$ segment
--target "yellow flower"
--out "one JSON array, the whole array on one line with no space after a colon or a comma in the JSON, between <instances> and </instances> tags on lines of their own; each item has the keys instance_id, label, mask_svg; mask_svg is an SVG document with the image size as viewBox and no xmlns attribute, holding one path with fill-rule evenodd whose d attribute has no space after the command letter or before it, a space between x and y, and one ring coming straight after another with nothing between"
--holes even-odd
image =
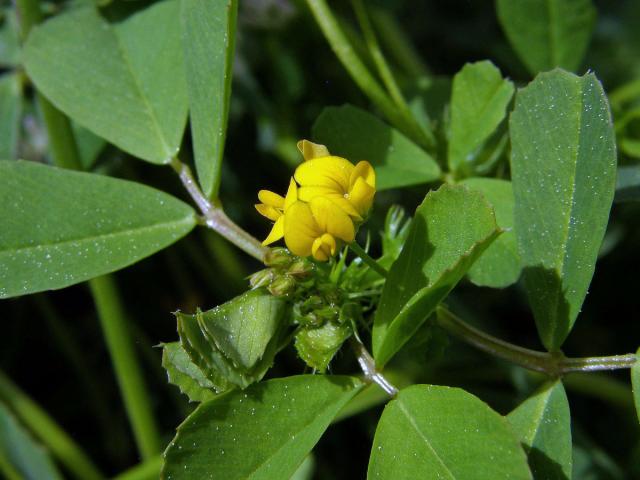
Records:
<instances>
[{"instance_id":1,"label":"yellow flower","mask_svg":"<svg viewBox=\"0 0 640 480\"><path fill-rule=\"evenodd\" d=\"M317 197L323 197L332 201L356 221L361 221L371 207L375 193L375 171L368 161L361 161L354 165L344 158L330 155L325 146L303 140L297 144L306 161L296 169L294 177L299 185L298 198L303 201L308 202Z\"/></svg>"},{"instance_id":2,"label":"yellow flower","mask_svg":"<svg viewBox=\"0 0 640 480\"><path fill-rule=\"evenodd\" d=\"M267 190L259 190L258 197L261 203L254 206L260 214L275 222L269 234L262 244L266 246L284 237L284 213L293 203L297 201L297 186L293 178L291 178L286 197Z\"/></svg>"},{"instance_id":3,"label":"yellow flower","mask_svg":"<svg viewBox=\"0 0 640 480\"><path fill-rule=\"evenodd\" d=\"M286 211L284 215L284 237L286 245L293 254L303 257L311 256L320 261L325 261L336 254L339 247L339 241L350 243L355 239L355 227L350 217L330 200L323 197L315 197L308 203L300 201L294 202Z\"/></svg>"},{"instance_id":4,"label":"yellow flower","mask_svg":"<svg viewBox=\"0 0 640 480\"><path fill-rule=\"evenodd\" d=\"M267 190L259 190L258 197L261 203L255 205L258 212L274 222L272 229L262 245L268 245L283 238L290 252L301 257L313 256L316 260L325 261L336 254L342 242L350 243L354 241L356 229L354 222L360 222L371 207L375 190L375 173L369 162L361 161L355 166L343 158L331 155L326 147L304 140L297 144L305 159L305 163L299 166L291 180L285 197Z\"/></svg>"}]
</instances>

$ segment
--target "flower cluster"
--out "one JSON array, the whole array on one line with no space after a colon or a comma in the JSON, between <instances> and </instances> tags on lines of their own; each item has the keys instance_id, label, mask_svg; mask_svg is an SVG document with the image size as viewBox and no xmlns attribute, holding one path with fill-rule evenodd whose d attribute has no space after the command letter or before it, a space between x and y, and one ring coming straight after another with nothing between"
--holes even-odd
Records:
<instances>
[{"instance_id":1,"label":"flower cluster","mask_svg":"<svg viewBox=\"0 0 640 480\"><path fill-rule=\"evenodd\" d=\"M297 145L305 160L296 170L284 197L268 190L261 190L258 194L260 203L255 206L259 213L276 223L262 244L268 245L283 238L287 247L292 253L301 257L313 256L316 260L325 261L336 254L342 242L349 243L353 242L358 225L363 222L372 204L375 193L375 173L368 161L361 161L354 165L344 158L331 155L325 146L302 140Z\"/></svg>"}]
</instances>

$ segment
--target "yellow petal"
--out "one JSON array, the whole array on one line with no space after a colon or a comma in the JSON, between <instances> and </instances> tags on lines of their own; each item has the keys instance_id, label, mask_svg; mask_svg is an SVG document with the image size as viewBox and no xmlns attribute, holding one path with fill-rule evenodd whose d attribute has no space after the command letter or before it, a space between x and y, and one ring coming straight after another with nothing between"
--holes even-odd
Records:
<instances>
[{"instance_id":1,"label":"yellow petal","mask_svg":"<svg viewBox=\"0 0 640 480\"><path fill-rule=\"evenodd\" d=\"M343 210L330 200L325 197L315 197L309 204L313 217L322 233L327 233L348 243L353 241L355 234L355 228L352 220Z\"/></svg>"},{"instance_id":2,"label":"yellow petal","mask_svg":"<svg viewBox=\"0 0 640 480\"><path fill-rule=\"evenodd\" d=\"M323 145L314 143L303 139L298 142L297 145L298 150L302 153L305 161L315 158L322 157L330 156L328 149Z\"/></svg>"},{"instance_id":3,"label":"yellow petal","mask_svg":"<svg viewBox=\"0 0 640 480\"><path fill-rule=\"evenodd\" d=\"M329 259L329 257L334 256L337 250L337 246L335 238L329 234L325 233L320 237L314 240L312 247L312 254L314 258L320 261L325 261Z\"/></svg>"},{"instance_id":4,"label":"yellow petal","mask_svg":"<svg viewBox=\"0 0 640 480\"><path fill-rule=\"evenodd\" d=\"M367 184L375 189L376 184L376 180L375 171L369 162L365 161L361 161L356 164L353 170L350 177L350 188L353 188L358 178L363 178Z\"/></svg>"},{"instance_id":5,"label":"yellow petal","mask_svg":"<svg viewBox=\"0 0 640 480\"><path fill-rule=\"evenodd\" d=\"M311 186L307 187L300 187L298 195L299 199L306 202L310 202L314 197L324 197L329 199L343 210L343 211L357 220L361 220L362 218L359 212L343 194L335 192L334 190L328 187L320 187Z\"/></svg>"},{"instance_id":6,"label":"yellow petal","mask_svg":"<svg viewBox=\"0 0 640 480\"><path fill-rule=\"evenodd\" d=\"M298 190L297 185L293 177L290 180L289 187L285 198L283 203L284 211L295 202L298 200Z\"/></svg>"},{"instance_id":7,"label":"yellow petal","mask_svg":"<svg viewBox=\"0 0 640 480\"><path fill-rule=\"evenodd\" d=\"M284 216L281 215L276 221L272 228L272 229L267 237L262 243L265 247L266 246L279 240L284 237Z\"/></svg>"},{"instance_id":8,"label":"yellow petal","mask_svg":"<svg viewBox=\"0 0 640 480\"><path fill-rule=\"evenodd\" d=\"M354 167L350 162L343 158L334 156L315 158L305 162L296 169L294 176L297 182L302 186L320 186L332 188L338 193L347 193L349 186L349 180Z\"/></svg>"},{"instance_id":9,"label":"yellow petal","mask_svg":"<svg viewBox=\"0 0 640 480\"><path fill-rule=\"evenodd\" d=\"M321 236L323 232L320 230L308 204L303 202L297 201L288 208L284 216L284 237L286 245L293 254L304 257L311 255L312 245L315 239Z\"/></svg>"},{"instance_id":10,"label":"yellow petal","mask_svg":"<svg viewBox=\"0 0 640 480\"><path fill-rule=\"evenodd\" d=\"M374 187L370 186L361 176L356 181L348 196L350 202L361 215L365 215L372 206L374 196L376 191Z\"/></svg>"},{"instance_id":11,"label":"yellow petal","mask_svg":"<svg viewBox=\"0 0 640 480\"><path fill-rule=\"evenodd\" d=\"M263 204L277 208L282 209L284 206L285 199L280 195L270 191L266 190L260 190L258 193L258 198Z\"/></svg>"},{"instance_id":12,"label":"yellow petal","mask_svg":"<svg viewBox=\"0 0 640 480\"><path fill-rule=\"evenodd\" d=\"M281 211L269 205L263 204L255 204L255 207L258 212L265 217L275 222L279 219L282 215Z\"/></svg>"}]
</instances>

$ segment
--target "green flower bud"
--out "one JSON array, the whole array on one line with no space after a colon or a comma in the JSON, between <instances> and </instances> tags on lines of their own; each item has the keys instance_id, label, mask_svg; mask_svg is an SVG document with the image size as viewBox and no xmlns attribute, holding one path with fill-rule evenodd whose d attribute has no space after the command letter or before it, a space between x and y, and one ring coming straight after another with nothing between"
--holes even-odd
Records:
<instances>
[{"instance_id":1,"label":"green flower bud","mask_svg":"<svg viewBox=\"0 0 640 480\"><path fill-rule=\"evenodd\" d=\"M249 278L249 282L253 290L254 289L269 285L273 280L275 276L275 271L271 268L267 268L254 273Z\"/></svg>"},{"instance_id":2,"label":"green flower bud","mask_svg":"<svg viewBox=\"0 0 640 480\"><path fill-rule=\"evenodd\" d=\"M288 268L287 273L294 276L299 277L304 277L308 276L311 272L313 268L312 263L306 259L301 258L292 263L290 267Z\"/></svg>"},{"instance_id":3,"label":"green flower bud","mask_svg":"<svg viewBox=\"0 0 640 480\"><path fill-rule=\"evenodd\" d=\"M294 291L296 287L296 282L294 278L286 274L281 276L276 277L267 288L273 296L283 296L288 294Z\"/></svg>"},{"instance_id":4,"label":"green flower bud","mask_svg":"<svg viewBox=\"0 0 640 480\"><path fill-rule=\"evenodd\" d=\"M286 248L278 247L269 250L265 257L264 264L271 267L284 266L289 265L292 261L294 257L291 254Z\"/></svg>"}]
</instances>

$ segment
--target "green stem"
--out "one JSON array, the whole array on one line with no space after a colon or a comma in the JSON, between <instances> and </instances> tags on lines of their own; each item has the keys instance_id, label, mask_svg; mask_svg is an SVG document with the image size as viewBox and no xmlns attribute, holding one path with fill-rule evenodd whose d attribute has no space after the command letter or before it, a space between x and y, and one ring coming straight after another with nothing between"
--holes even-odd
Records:
<instances>
[{"instance_id":1,"label":"green stem","mask_svg":"<svg viewBox=\"0 0 640 480\"><path fill-rule=\"evenodd\" d=\"M102 276L89 281L104 336L106 341L127 412L138 447L143 458L148 459L160 452L159 435L151 411L151 403L144 385L143 377L135 355L132 341L123 307L113 277L109 276Z\"/></svg>"},{"instance_id":2,"label":"green stem","mask_svg":"<svg viewBox=\"0 0 640 480\"><path fill-rule=\"evenodd\" d=\"M75 477L82 480L100 479L104 478L97 468L81 449L47 413L16 386L4 373L0 370L0 397L16 415L25 426L36 435Z\"/></svg>"},{"instance_id":3,"label":"green stem","mask_svg":"<svg viewBox=\"0 0 640 480\"><path fill-rule=\"evenodd\" d=\"M178 174L183 185L201 211L205 218L206 226L217 232L233 244L250 255L262 262L270 249L263 246L260 241L255 238L232 221L225 213L222 209L210 202L208 198L203 194L193 176L189 167L181 162L175 157L170 164Z\"/></svg>"},{"instance_id":4,"label":"green stem","mask_svg":"<svg viewBox=\"0 0 640 480\"><path fill-rule=\"evenodd\" d=\"M404 69L407 75L411 78L425 77L429 75L429 71L405 32L401 27L395 17L386 12L383 8L372 7L370 10L370 15L373 22L378 31L381 32L380 38L385 44L389 53L394 57L397 64Z\"/></svg>"},{"instance_id":5,"label":"green stem","mask_svg":"<svg viewBox=\"0 0 640 480\"><path fill-rule=\"evenodd\" d=\"M388 271L385 269L377 262L371 257L367 253L362 247L354 241L348 245L350 249L360 257L364 262L366 264L382 277L385 278L388 276Z\"/></svg>"},{"instance_id":6,"label":"green stem","mask_svg":"<svg viewBox=\"0 0 640 480\"><path fill-rule=\"evenodd\" d=\"M36 92L36 101L42 116L46 129L53 164L62 168L81 169L81 165L71 130L69 119L52 105L40 92ZM41 22L43 17L38 0L16 0L16 4L19 18L22 40L26 39L32 27Z\"/></svg>"},{"instance_id":7,"label":"green stem","mask_svg":"<svg viewBox=\"0 0 640 480\"><path fill-rule=\"evenodd\" d=\"M555 353L542 352L524 348L496 338L481 331L471 326L443 307L439 307L436 312L439 325L453 335L481 350L503 359L519 365L530 370L541 372L547 375L558 377L571 372L587 372L630 368L637 362L636 354L629 354L603 357L567 358L561 352Z\"/></svg>"},{"instance_id":8,"label":"green stem","mask_svg":"<svg viewBox=\"0 0 640 480\"><path fill-rule=\"evenodd\" d=\"M163 460L161 455L158 455L142 463L137 465L113 478L113 480L153 480L159 478L161 469L163 464Z\"/></svg>"},{"instance_id":9,"label":"green stem","mask_svg":"<svg viewBox=\"0 0 640 480\"><path fill-rule=\"evenodd\" d=\"M358 56L343 32L325 0L307 0L307 3L330 46L347 71L358 86L382 112L392 124L426 148L431 148L435 146L435 140L430 132L423 130L412 116L397 108L395 104L388 96Z\"/></svg>"},{"instance_id":10,"label":"green stem","mask_svg":"<svg viewBox=\"0 0 640 480\"><path fill-rule=\"evenodd\" d=\"M362 342L355 335L350 338L350 342L362 371L365 378L368 382L377 384L387 395L393 397L397 395L398 389L385 378L376 368L375 361Z\"/></svg>"},{"instance_id":11,"label":"green stem","mask_svg":"<svg viewBox=\"0 0 640 480\"><path fill-rule=\"evenodd\" d=\"M23 480L22 476L14 467L11 463L6 457L3 451L0 450L0 473L2 473L7 480Z\"/></svg>"},{"instance_id":12,"label":"green stem","mask_svg":"<svg viewBox=\"0 0 640 480\"><path fill-rule=\"evenodd\" d=\"M400 109L409 111L408 107L382 52L362 0L351 0L352 5L365 40L367 47L382 80L388 92L392 99Z\"/></svg>"}]
</instances>

